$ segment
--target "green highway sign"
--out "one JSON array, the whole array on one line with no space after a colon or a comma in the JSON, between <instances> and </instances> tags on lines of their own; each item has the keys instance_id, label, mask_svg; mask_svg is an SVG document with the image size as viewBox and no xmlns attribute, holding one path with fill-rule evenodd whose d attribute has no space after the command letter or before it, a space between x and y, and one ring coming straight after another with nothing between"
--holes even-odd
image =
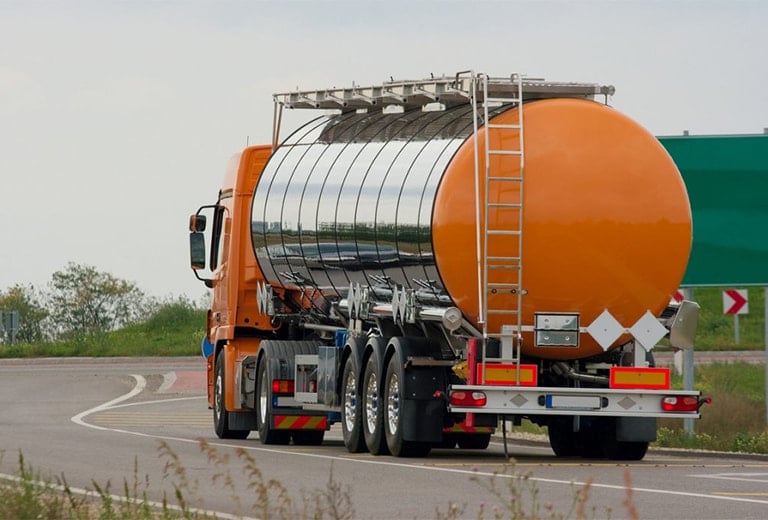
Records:
<instances>
[{"instance_id":1,"label":"green highway sign","mask_svg":"<svg viewBox=\"0 0 768 520\"><path fill-rule=\"evenodd\" d=\"M682 173L689 194L693 220L693 247L687 270L682 283L683 286L725 286L768 285L768 134L756 135L686 136L659 137Z\"/></svg>"}]
</instances>

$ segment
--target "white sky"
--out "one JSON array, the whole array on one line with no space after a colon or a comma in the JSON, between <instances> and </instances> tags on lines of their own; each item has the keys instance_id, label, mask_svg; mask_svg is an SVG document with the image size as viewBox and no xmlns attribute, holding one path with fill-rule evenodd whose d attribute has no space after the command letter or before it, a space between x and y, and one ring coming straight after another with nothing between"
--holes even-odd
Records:
<instances>
[{"instance_id":1,"label":"white sky","mask_svg":"<svg viewBox=\"0 0 768 520\"><path fill-rule=\"evenodd\" d=\"M44 288L53 273L71 261L90 265L136 283L144 292L157 296L186 294L196 300L205 290L188 268L188 216L201 204L214 202L227 159L247 143L270 142L273 91L378 83L386 79L416 79L468 69L499 75L518 72L553 80L598 82L617 86L611 104L658 134L762 133L768 125L768 69L765 60L768 1L519 1L495 2L385 1L242 2L48 1L0 0L0 290L21 282Z\"/></svg>"}]
</instances>

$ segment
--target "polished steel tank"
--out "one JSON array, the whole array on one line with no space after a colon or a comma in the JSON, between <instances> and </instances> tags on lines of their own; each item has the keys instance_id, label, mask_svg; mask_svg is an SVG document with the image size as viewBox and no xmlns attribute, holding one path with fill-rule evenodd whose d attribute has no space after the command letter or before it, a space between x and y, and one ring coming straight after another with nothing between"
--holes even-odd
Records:
<instances>
[{"instance_id":1,"label":"polished steel tank","mask_svg":"<svg viewBox=\"0 0 768 520\"><path fill-rule=\"evenodd\" d=\"M469 322L479 323L473 115L470 104L437 111L412 110L399 113L350 113L318 118L298 129L276 149L260 177L253 197L252 214L253 248L264 277L278 287L312 289L315 312L327 314L331 303L346 296L351 282L369 286L376 301L390 302L393 287L412 288L420 305L458 307ZM691 213L683 180L667 152L647 130L609 106L591 100L556 98L524 103L525 188L523 230L523 324L532 325L535 312L576 312L587 325L606 309L627 328L648 311L658 316L683 277L691 245ZM577 347L534 348L531 341L523 343L526 354L555 359L574 359L600 353L603 349L585 334ZM518 106L497 107L490 123L504 124L519 121ZM520 170L520 161L500 158L502 170ZM505 211L489 212L489 221L519 218ZM497 192L516 188L510 184L491 188L488 200L507 195ZM489 329L499 331L504 317L489 318ZM517 131L507 131L502 139L518 140ZM485 135L481 128L479 147L483 150Z\"/></svg>"}]
</instances>

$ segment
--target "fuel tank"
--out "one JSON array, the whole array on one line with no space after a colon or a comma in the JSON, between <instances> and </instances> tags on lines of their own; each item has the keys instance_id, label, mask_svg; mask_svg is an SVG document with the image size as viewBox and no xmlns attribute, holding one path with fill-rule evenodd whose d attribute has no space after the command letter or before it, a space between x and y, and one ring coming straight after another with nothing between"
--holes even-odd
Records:
<instances>
[{"instance_id":1,"label":"fuel tank","mask_svg":"<svg viewBox=\"0 0 768 520\"><path fill-rule=\"evenodd\" d=\"M314 290L314 311L327 315L332 301L346 296L351 282L368 286L375 301L390 301L393 287L412 288L420 305L455 305L471 323L481 320L478 286L483 282L476 251L484 251L485 234L478 235L477 217L486 218L483 172L476 190L475 147L471 107L467 105L440 111L412 111L401 113L352 113L316 119L293 133L276 151L262 173L252 200L252 230L254 251L265 277L274 285ZM607 309L624 327L631 327L647 310L658 316L683 277L691 247L691 213L683 180L668 153L646 129L607 105L580 99L544 99L523 104L523 157L502 154L491 168L522 182L488 184L488 201L495 209L487 212L490 228L519 229L522 233L522 252L515 241L497 242L487 255L521 258L522 323L533 326L535 312L578 313L583 327ZM489 126L502 125L503 131L489 130L494 149L519 148L518 107L504 106L492 113ZM549 359L579 359L604 351L588 334L582 334L578 346L537 348L528 337L523 344L524 354ZM517 198L523 185L522 213L493 203ZM510 320L503 315L488 316L488 331L497 331ZM483 157L485 132L482 126L478 133L479 171L486 172ZM477 191L482 211L476 209Z\"/></svg>"}]
</instances>

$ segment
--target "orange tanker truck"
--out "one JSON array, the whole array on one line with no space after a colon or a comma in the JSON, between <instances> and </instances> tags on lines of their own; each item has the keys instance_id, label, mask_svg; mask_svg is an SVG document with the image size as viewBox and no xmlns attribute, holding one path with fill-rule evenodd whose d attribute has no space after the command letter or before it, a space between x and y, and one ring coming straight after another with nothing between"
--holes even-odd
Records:
<instances>
[{"instance_id":1,"label":"orange tanker truck","mask_svg":"<svg viewBox=\"0 0 768 520\"><path fill-rule=\"evenodd\" d=\"M640 460L655 437L657 418L699 418L700 393L670 389L670 369L654 366L652 349L664 337L677 349L692 348L699 306L670 300L684 274L691 246L691 213L684 183L669 154L647 130L606 104L614 87L464 72L448 77L276 94L272 144L247 147L230 161L216 202L202 207L190 219L191 263L195 273L213 291L203 348L207 363L208 401L218 437L243 439L255 430L263 444L316 445L336 422L348 451L423 457L434 448L486 448L493 432L525 419L546 426L555 455ZM309 121L281 141L280 124L284 109L315 109Z\"/></svg>"}]
</instances>

